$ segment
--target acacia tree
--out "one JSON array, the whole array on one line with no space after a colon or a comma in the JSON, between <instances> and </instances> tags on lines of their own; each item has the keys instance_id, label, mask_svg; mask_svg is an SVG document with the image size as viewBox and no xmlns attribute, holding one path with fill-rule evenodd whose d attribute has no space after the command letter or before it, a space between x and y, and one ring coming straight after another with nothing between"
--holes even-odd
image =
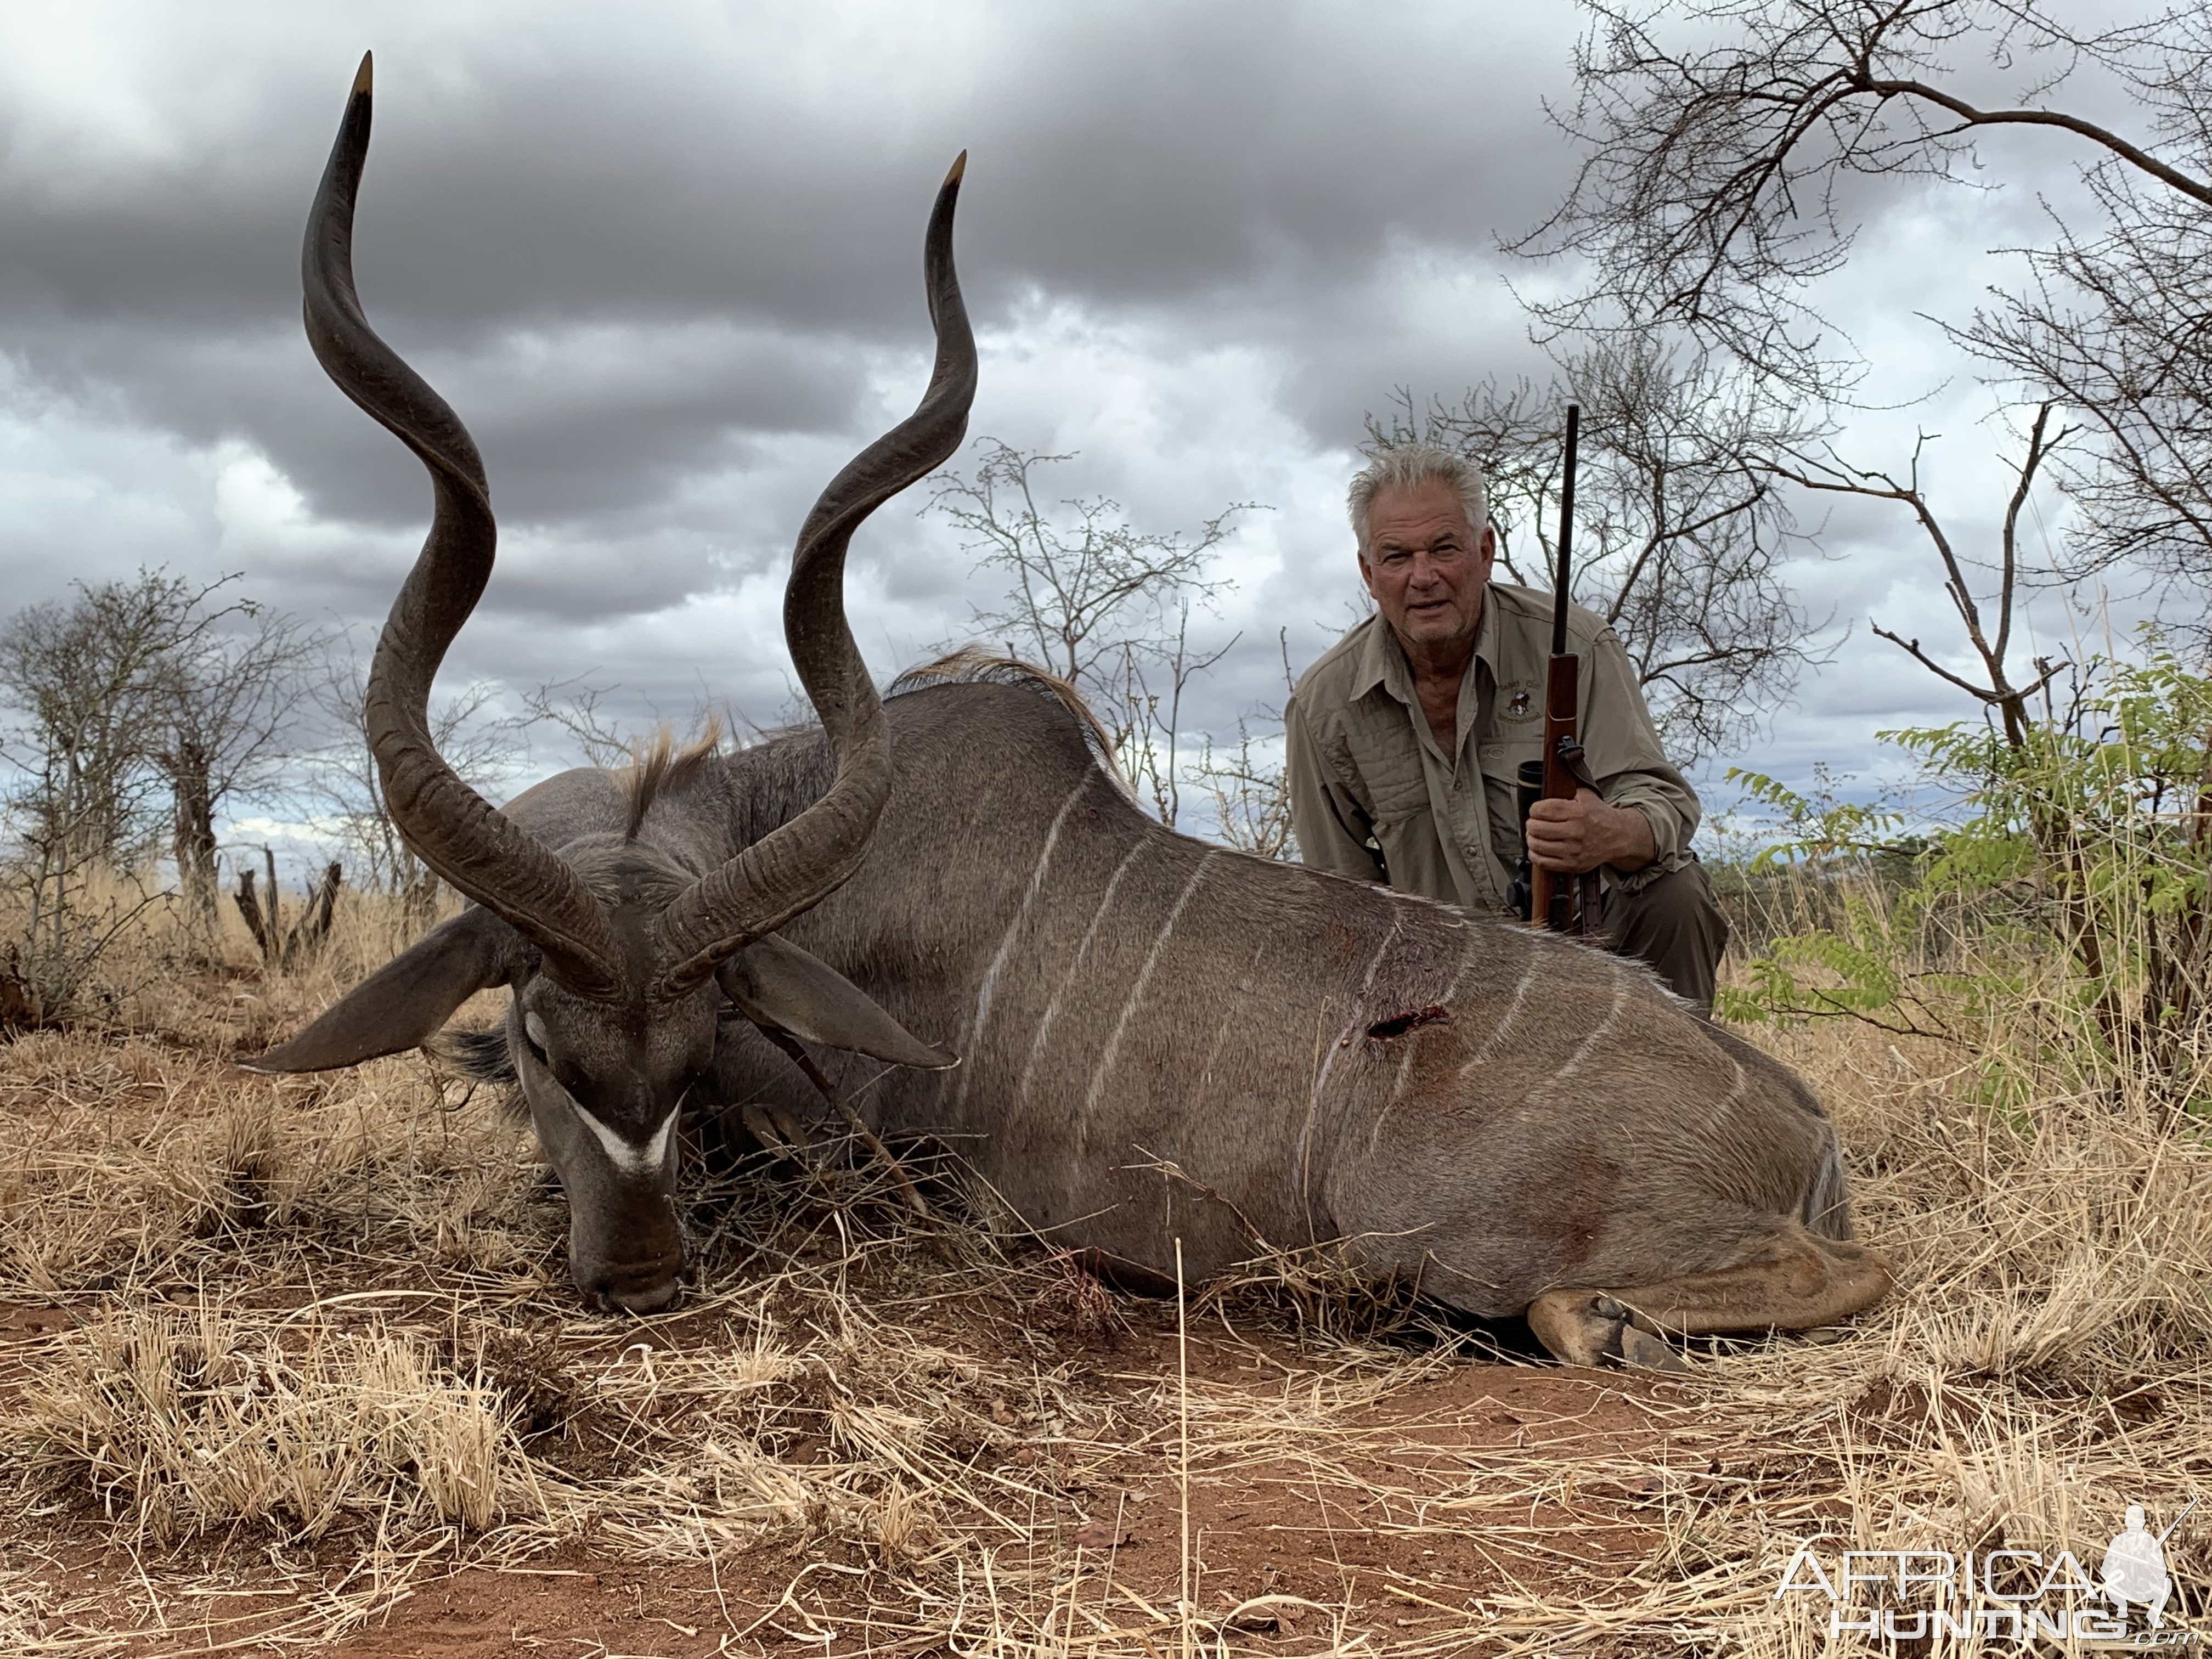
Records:
<instances>
[{"instance_id":1,"label":"acacia tree","mask_svg":"<svg viewBox=\"0 0 2212 1659\"><path fill-rule=\"evenodd\" d=\"M1419 436L1455 448L1484 465L1502 568L1516 581L1548 588L1554 564L1565 404L1583 406L1574 582L1577 599L1601 614L1623 641L1670 750L1687 764L1738 742L1788 696L1803 666L1825 659L1818 641L1824 629L1795 600L1783 567L1801 540L1765 463L1813 438L1784 404L1696 349L1669 349L1650 333L1601 338L1561 358L1559 376L1547 386L1486 380L1455 406L1437 405L1418 419L1407 405L1388 423L1370 422L1378 442Z\"/></svg>"},{"instance_id":2,"label":"acacia tree","mask_svg":"<svg viewBox=\"0 0 2212 1659\"><path fill-rule=\"evenodd\" d=\"M74 1003L107 946L156 894L137 878L168 826L191 939L201 950L213 941L215 821L231 799L270 788L292 726L298 672L315 647L289 620L224 593L235 577L203 585L160 571L143 571L133 580L80 585L75 599L26 607L0 629L0 698L16 716L5 748L16 775L7 805L17 854L10 867L27 918L15 955L17 993L40 1019L58 1017Z\"/></svg>"},{"instance_id":3,"label":"acacia tree","mask_svg":"<svg viewBox=\"0 0 2212 1659\"><path fill-rule=\"evenodd\" d=\"M2023 386L2028 403L2063 402L2086 428L2055 465L2082 520L2072 547L2075 572L2127 559L2195 588L2212 580L2212 22L2200 8L2179 8L2123 22L2077 26L2038 0L1682 0L1657 7L1584 0L1591 23L1577 52L1577 100L1556 118L1586 150L1577 183L1558 214L1517 246L1524 253L1578 255L1590 277L1577 294L1536 309L1551 329L1583 331L1674 325L1786 392L1811 400L1848 398L1865 365L1811 303L1814 285L1843 269L1885 183L1988 185L1977 141L1998 131L2043 130L2071 146L2082 189L2079 203L2046 209L2051 232L2041 246L2019 249L2027 277L1973 313L1937 319L1999 380ZM2129 106L2131 131L2089 117L2101 90Z\"/></svg>"},{"instance_id":4,"label":"acacia tree","mask_svg":"<svg viewBox=\"0 0 2212 1659\"><path fill-rule=\"evenodd\" d=\"M1258 509L1254 503L1231 503L1192 534L1139 532L1123 518L1121 504L1105 496L1040 501L1037 471L1073 457L1020 450L994 437L976 441L984 455L971 475L945 472L928 505L963 533L978 569L1000 569L1012 580L1003 605L972 613L977 630L1005 641L1008 653L1034 659L1081 690L1101 714L1124 766L1164 823L1174 824L1180 807L1182 702L1190 684L1233 647L1235 640L1210 651L1190 646L1189 619L1194 606L1205 607L1231 584L1208 574L1209 555L1230 536L1238 514Z\"/></svg>"}]
</instances>

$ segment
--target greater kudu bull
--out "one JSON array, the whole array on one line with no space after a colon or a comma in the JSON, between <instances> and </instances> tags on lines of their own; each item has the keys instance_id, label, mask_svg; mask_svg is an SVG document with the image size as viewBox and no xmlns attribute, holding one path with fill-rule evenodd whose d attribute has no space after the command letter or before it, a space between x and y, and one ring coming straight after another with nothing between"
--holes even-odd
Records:
<instances>
[{"instance_id":1,"label":"greater kudu bull","mask_svg":"<svg viewBox=\"0 0 2212 1659\"><path fill-rule=\"evenodd\" d=\"M451 780L422 730L422 694L489 568L490 525L473 455L450 413L366 331L343 281L343 221L367 127L360 94L310 235L310 319L338 292L346 324L325 363L439 476L440 522L387 629L371 706L395 815L432 864L483 907L447 923L259 1064L276 1071L335 1066L421 1043L471 991L514 985L506 1043L570 1197L574 1275L586 1294L630 1310L665 1304L677 1272L670 1127L676 1107L777 1096L803 1112L812 1100L790 1061L752 1027L903 1061L869 1097L880 1127L943 1133L1031 1224L1134 1269L1206 1276L1273 1247L1336 1243L1357 1268L1416 1278L1429 1295L1483 1316L1522 1313L1561 1358L1671 1364L1654 1330L1692 1333L1819 1325L1870 1304L1887 1286L1881 1262L1852 1243L1838 1145L1821 1107L1788 1069L1683 1009L1644 969L1547 933L1182 837L1144 817L1107 767L1081 716L1039 679L971 678L876 700L847 634L838 599L844 538L863 512L949 452L973 372L949 258L949 183L928 245L939 371L921 412L835 483L801 536L787 612L791 641L823 726L625 786L604 770L564 773L495 813ZM403 404L370 402L354 363L371 350ZM906 1026L948 1042L964 1063L922 1048ZM714 1019L723 992L752 1022Z\"/></svg>"}]
</instances>

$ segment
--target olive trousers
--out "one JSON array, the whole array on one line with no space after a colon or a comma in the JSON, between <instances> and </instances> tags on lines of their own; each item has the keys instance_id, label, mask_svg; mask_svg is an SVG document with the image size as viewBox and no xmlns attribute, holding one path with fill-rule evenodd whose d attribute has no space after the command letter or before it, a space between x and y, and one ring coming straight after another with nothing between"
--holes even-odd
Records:
<instances>
[{"instance_id":1,"label":"olive trousers","mask_svg":"<svg viewBox=\"0 0 2212 1659\"><path fill-rule=\"evenodd\" d=\"M1609 888L1605 894L1606 946L1616 954L1642 961L1654 969L1668 987L1709 1018L1711 1012L1719 965L1729 929L1712 896L1711 883L1702 866L1693 860L1632 892Z\"/></svg>"}]
</instances>

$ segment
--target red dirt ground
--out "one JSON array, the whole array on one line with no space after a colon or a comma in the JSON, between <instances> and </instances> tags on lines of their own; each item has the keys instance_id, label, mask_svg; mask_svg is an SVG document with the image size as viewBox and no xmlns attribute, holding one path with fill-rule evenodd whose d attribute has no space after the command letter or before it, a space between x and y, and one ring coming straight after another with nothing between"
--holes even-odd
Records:
<instances>
[{"instance_id":1,"label":"red dirt ground","mask_svg":"<svg viewBox=\"0 0 2212 1659\"><path fill-rule=\"evenodd\" d=\"M1189 1498L1193 1604L1216 1620L1251 1596L1300 1597L1331 1612L1272 1602L1240 1620L1232 1644L1250 1652L1310 1652L1364 1629L1375 1647L1448 1651L1470 1626L1469 1598L1573 1582L1587 1591L1619 1576L1651 1544L1656 1499L1673 1480L1665 1419L1695 1396L1662 1380L1547 1366L1467 1363L1333 1419L1343 1449L1321 1476L1310 1459L1193 1460ZM943 1647L945 1632L891 1617L892 1581L876 1568L872 1598L853 1589L869 1562L856 1546L817 1541L770 1546L701 1565L645 1566L582 1545L506 1569L424 1570L368 1624L319 1650L367 1658L493 1659L493 1656L811 1654L827 1659L926 1652ZM1081 1486L1091 1511L1036 1516L1091 1583L1110 1576L1123 1624L1144 1607L1171 1610L1183 1575L1172 1310L1125 1307L1135 1328L1098 1352L1099 1381L1125 1392L1129 1449L1089 1469ZM97 1525L63 1523L44 1552L57 1589L98 1595L104 1617L71 1621L129 1633L118 1650L135 1655L301 1650L299 1633L280 1649L254 1638L312 1610L299 1588L231 1557L228 1568L195 1575L185 1562L138 1561L106 1544ZM1314 1358L1280 1336L1222 1337L1218 1331L1189 1341L1190 1379L1218 1413L1224 1390L1250 1391L1257 1410L1280 1400L1286 1372L1311 1376ZM65 1310L0 1306L0 1395L12 1391L24 1351L73 1319ZM1557 1461L1562 1479L1528 1502L1525 1479L1486 1480L1485 1472L1532 1451ZM335 1588L356 1562L333 1555L323 1582ZM1013 1465L1066 1454L1021 1447ZM156 1592L167 1632L147 1633Z\"/></svg>"}]
</instances>

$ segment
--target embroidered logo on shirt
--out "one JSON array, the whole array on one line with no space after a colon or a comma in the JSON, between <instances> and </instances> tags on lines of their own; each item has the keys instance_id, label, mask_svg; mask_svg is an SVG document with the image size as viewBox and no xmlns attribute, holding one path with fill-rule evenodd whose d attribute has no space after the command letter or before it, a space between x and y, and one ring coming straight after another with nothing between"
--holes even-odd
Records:
<instances>
[{"instance_id":1,"label":"embroidered logo on shirt","mask_svg":"<svg viewBox=\"0 0 2212 1659\"><path fill-rule=\"evenodd\" d=\"M1503 711L1504 718L1513 720L1526 720L1538 718L1538 712L1533 705L1533 686L1528 682L1520 682L1505 688L1506 696Z\"/></svg>"}]
</instances>

